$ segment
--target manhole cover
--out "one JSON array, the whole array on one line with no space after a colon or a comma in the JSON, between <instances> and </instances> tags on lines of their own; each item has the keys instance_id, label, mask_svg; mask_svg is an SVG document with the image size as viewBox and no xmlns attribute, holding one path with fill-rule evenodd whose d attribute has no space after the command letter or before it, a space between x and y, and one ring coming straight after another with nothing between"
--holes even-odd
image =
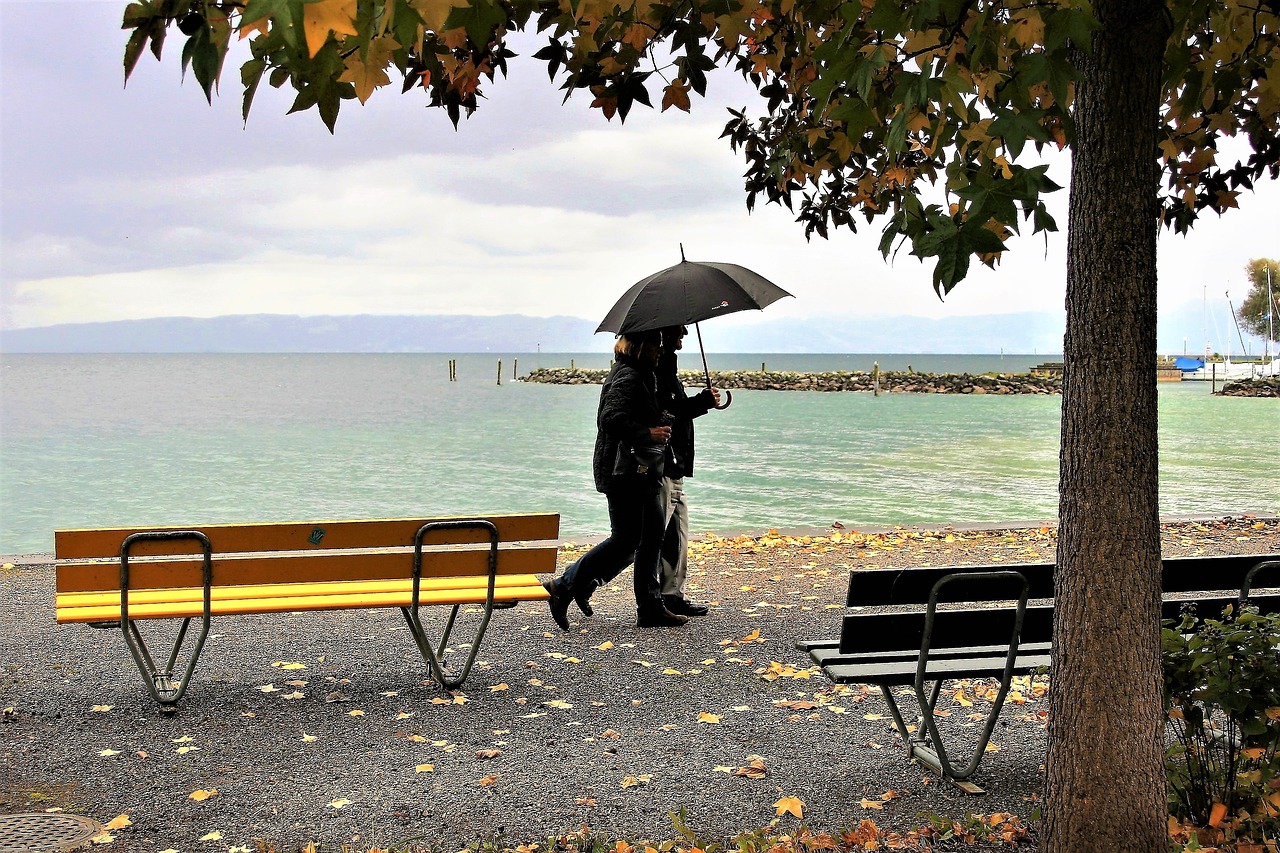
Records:
<instances>
[{"instance_id":1,"label":"manhole cover","mask_svg":"<svg viewBox=\"0 0 1280 853\"><path fill-rule=\"evenodd\" d=\"M102 827L91 819L75 815L39 813L0 815L0 853L35 853L42 850L52 853L74 849L102 831Z\"/></svg>"}]
</instances>

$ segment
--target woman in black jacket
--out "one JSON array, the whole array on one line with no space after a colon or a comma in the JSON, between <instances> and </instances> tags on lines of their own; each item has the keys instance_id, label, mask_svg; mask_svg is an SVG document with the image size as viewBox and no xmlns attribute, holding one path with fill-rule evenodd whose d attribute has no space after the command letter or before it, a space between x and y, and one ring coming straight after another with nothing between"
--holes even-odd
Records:
<instances>
[{"instance_id":1,"label":"woman in black jacket","mask_svg":"<svg viewBox=\"0 0 1280 853\"><path fill-rule=\"evenodd\" d=\"M664 510L660 495L661 471L641 471L629 452L631 448L664 447L671 439L671 427L657 403L654 372L661 350L661 335L656 331L623 334L614 345L615 363L602 388L597 415L597 432L593 456L593 475L596 488L607 497L611 534L568 567L560 577L546 582L553 619L562 630L569 631L567 611L570 601L575 601L587 616L591 614L589 599L594 590L634 563L634 590L640 627L676 626L685 624L688 618L668 612L663 603L659 575L660 551L664 534Z\"/></svg>"}]
</instances>

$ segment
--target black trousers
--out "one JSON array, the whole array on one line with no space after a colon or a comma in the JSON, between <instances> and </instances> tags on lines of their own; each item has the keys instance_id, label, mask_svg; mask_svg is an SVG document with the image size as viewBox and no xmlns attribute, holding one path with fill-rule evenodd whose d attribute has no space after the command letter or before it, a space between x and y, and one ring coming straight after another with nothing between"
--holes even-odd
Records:
<instances>
[{"instance_id":1,"label":"black trousers","mask_svg":"<svg viewBox=\"0 0 1280 853\"><path fill-rule=\"evenodd\" d=\"M580 596L589 595L597 587L610 581L634 563L633 586L638 611L647 612L663 608L659 572L662 546L665 530L665 514L659 491L646 483L634 488L629 484L606 491L610 524L610 534L567 568L555 582L559 591Z\"/></svg>"}]
</instances>

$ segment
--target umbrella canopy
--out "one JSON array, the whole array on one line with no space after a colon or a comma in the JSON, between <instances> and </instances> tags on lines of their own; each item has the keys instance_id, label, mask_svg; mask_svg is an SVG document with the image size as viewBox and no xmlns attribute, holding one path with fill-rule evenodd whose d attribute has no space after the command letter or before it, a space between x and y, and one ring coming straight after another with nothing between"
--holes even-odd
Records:
<instances>
[{"instance_id":1,"label":"umbrella canopy","mask_svg":"<svg viewBox=\"0 0 1280 853\"><path fill-rule=\"evenodd\" d=\"M732 263L692 262L683 260L678 264L651 275L629 288L608 313L597 329L619 334L692 324L721 315L746 310L759 310L776 301L791 294L751 270Z\"/></svg>"}]
</instances>

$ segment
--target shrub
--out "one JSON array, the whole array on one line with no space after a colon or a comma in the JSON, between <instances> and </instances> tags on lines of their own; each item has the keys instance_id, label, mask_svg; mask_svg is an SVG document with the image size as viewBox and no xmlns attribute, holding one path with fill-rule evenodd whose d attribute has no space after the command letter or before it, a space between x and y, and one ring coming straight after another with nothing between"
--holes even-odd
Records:
<instances>
[{"instance_id":1,"label":"shrub","mask_svg":"<svg viewBox=\"0 0 1280 853\"><path fill-rule=\"evenodd\" d=\"M1280 615L1262 615L1247 606L1235 614L1229 608L1222 620L1207 620L1197 625L1193 617L1186 614L1180 623L1166 621L1162 634L1166 708L1174 738L1166 753L1171 815L1200 830L1200 841L1239 841L1241 850L1277 837L1280 827Z\"/></svg>"}]
</instances>

